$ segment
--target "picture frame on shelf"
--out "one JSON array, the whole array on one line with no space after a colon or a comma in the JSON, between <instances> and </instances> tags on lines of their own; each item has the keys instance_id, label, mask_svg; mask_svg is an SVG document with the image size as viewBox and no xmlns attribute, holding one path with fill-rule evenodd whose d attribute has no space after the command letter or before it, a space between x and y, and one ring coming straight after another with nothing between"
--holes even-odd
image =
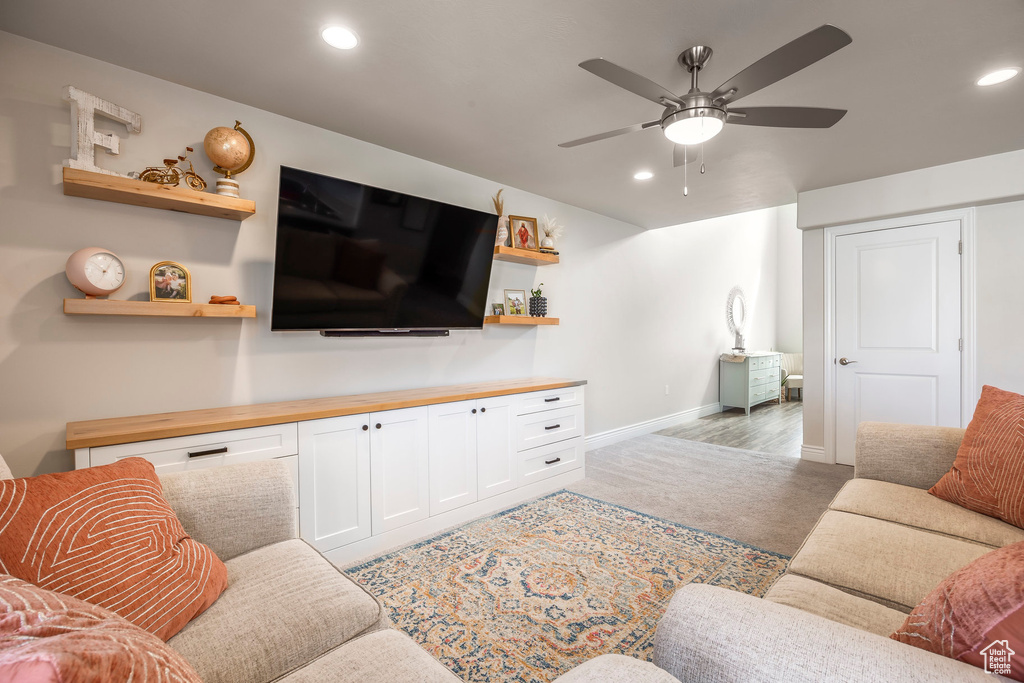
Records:
<instances>
[{"instance_id":1,"label":"picture frame on shelf","mask_svg":"<svg viewBox=\"0 0 1024 683\"><path fill-rule=\"evenodd\" d=\"M181 264L171 261L163 261L156 264L151 268L149 278L150 301L157 302L191 303L192 299L192 285L190 271Z\"/></svg>"},{"instance_id":2,"label":"picture frame on shelf","mask_svg":"<svg viewBox=\"0 0 1024 683\"><path fill-rule=\"evenodd\" d=\"M536 218L510 215L508 218L510 235L512 242L511 247L532 251L539 251L538 226L538 222Z\"/></svg>"},{"instance_id":3,"label":"picture frame on shelf","mask_svg":"<svg viewBox=\"0 0 1024 683\"><path fill-rule=\"evenodd\" d=\"M492 303L492 315L499 316L505 315L505 303Z\"/></svg>"},{"instance_id":4,"label":"picture frame on shelf","mask_svg":"<svg viewBox=\"0 0 1024 683\"><path fill-rule=\"evenodd\" d=\"M514 290L506 289L504 292L505 302L504 306L507 312L506 314L512 316L527 316L526 304L527 299L525 290Z\"/></svg>"}]
</instances>

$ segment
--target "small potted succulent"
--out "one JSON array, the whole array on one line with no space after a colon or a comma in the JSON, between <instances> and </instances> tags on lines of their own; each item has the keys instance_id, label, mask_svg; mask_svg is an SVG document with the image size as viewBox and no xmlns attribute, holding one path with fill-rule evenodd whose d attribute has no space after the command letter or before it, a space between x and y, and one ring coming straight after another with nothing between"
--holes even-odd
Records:
<instances>
[{"instance_id":1,"label":"small potted succulent","mask_svg":"<svg viewBox=\"0 0 1024 683\"><path fill-rule=\"evenodd\" d=\"M546 317L547 313L547 298L542 296L542 292L541 288L544 283L540 283L537 289L531 289L531 297L529 301L529 314L533 317Z\"/></svg>"}]
</instances>

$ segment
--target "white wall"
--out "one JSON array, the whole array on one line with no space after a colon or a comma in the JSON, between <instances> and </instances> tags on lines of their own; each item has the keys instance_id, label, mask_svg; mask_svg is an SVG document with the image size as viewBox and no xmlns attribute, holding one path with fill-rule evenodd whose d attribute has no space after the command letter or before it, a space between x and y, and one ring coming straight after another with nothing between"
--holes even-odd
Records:
<instances>
[{"instance_id":1,"label":"white wall","mask_svg":"<svg viewBox=\"0 0 1024 683\"><path fill-rule=\"evenodd\" d=\"M493 301L503 288L529 288L542 281L559 328L501 328L456 332L446 339L324 339L314 333L270 333L269 322L275 230L278 165L284 164L489 211L497 183L131 71L0 32L0 63L18 66L0 70L0 447L16 476L71 468L72 461L63 444L66 421L538 375L588 378L587 430L591 435L717 402L717 355L732 344L724 320L726 292L735 284L743 285L754 306L750 345L765 348L775 345L776 257L779 225L793 226L791 210L767 210L644 233L637 227L508 187L505 210L524 215L554 215L567 225L560 265L540 268L496 262L491 283ZM198 172L212 183L215 178L199 144L207 129L239 119L257 141L257 162L240 178L244 196L255 200L258 214L242 223L62 196L59 171L70 142L69 105L61 100L61 88L69 83L140 113L143 119L143 134L124 138L120 158L98 154L98 164L120 172L140 169L194 146ZM63 276L64 261L72 251L90 244L111 249L127 263L128 282L115 298L145 298L149 266L164 259L181 261L193 271L196 301L214 294L233 294L259 308L256 321L75 317L61 314L61 298L78 296Z\"/></svg>"},{"instance_id":2,"label":"white wall","mask_svg":"<svg viewBox=\"0 0 1024 683\"><path fill-rule=\"evenodd\" d=\"M796 225L797 206L793 204L781 208L786 212L785 217L780 223L778 231L778 250L777 315L777 350L790 353L801 352L803 348L802 263L802 234Z\"/></svg>"},{"instance_id":3,"label":"white wall","mask_svg":"<svg viewBox=\"0 0 1024 683\"><path fill-rule=\"evenodd\" d=\"M894 216L918 214L965 206L976 206L976 280L977 360L975 396L983 384L992 384L1011 391L1024 393L1024 363L1018 362L1016 352L1024 338L1024 298L1020 294L1020 276L1024 253L1024 152L1023 150L803 193L798 197L798 223L804 230L804 324L805 370L804 431L805 456L824 447L824 376L826 360L824 342L824 226L854 223Z\"/></svg>"}]
</instances>

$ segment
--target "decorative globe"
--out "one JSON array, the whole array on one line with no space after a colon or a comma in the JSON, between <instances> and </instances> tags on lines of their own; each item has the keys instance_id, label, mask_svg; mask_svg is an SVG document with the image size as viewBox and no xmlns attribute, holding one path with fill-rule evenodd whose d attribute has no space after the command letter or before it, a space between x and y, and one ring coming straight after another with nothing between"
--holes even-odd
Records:
<instances>
[{"instance_id":1,"label":"decorative globe","mask_svg":"<svg viewBox=\"0 0 1024 683\"><path fill-rule=\"evenodd\" d=\"M204 138L204 151L214 164L227 171L233 171L244 165L250 156L251 150L248 140L237 130L227 127L216 127L209 131Z\"/></svg>"}]
</instances>

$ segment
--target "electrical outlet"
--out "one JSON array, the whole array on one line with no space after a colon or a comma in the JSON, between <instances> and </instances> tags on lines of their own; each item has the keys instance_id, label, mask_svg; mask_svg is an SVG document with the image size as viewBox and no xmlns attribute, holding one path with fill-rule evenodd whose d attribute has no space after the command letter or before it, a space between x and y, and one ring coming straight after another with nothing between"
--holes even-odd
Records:
<instances>
[{"instance_id":1,"label":"electrical outlet","mask_svg":"<svg viewBox=\"0 0 1024 683\"><path fill-rule=\"evenodd\" d=\"M670 389L668 384L666 384L664 390L666 396L668 396L670 393Z\"/></svg>"}]
</instances>

